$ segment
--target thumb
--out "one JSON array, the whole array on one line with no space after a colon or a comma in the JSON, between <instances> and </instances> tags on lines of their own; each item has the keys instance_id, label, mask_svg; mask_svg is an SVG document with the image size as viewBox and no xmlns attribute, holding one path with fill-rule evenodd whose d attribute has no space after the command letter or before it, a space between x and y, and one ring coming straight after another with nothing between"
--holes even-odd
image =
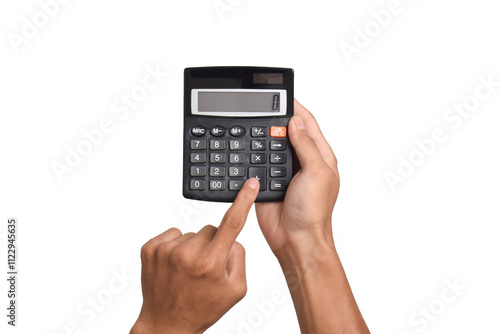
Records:
<instances>
[{"instance_id":1,"label":"thumb","mask_svg":"<svg viewBox=\"0 0 500 334\"><path fill-rule=\"evenodd\" d=\"M325 163L325 162L314 140L309 135L305 127L304 122L300 116L295 116L291 118L289 125L289 135L290 141L292 145L295 150L296 154L301 166L304 169L314 168L314 167Z\"/></svg>"}]
</instances>

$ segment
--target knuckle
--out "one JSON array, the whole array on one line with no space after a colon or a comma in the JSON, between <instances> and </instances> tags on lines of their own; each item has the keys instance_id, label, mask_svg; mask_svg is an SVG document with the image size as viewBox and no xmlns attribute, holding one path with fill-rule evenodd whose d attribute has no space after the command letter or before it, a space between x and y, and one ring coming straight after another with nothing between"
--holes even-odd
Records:
<instances>
[{"instance_id":1,"label":"knuckle","mask_svg":"<svg viewBox=\"0 0 500 334\"><path fill-rule=\"evenodd\" d=\"M171 227L173 228L170 228L166 231L170 234L176 235L178 237L182 235L182 234L181 230L175 227Z\"/></svg>"},{"instance_id":2,"label":"knuckle","mask_svg":"<svg viewBox=\"0 0 500 334\"><path fill-rule=\"evenodd\" d=\"M141 253L140 251L141 259L144 261L151 259L155 255L156 249L155 245L153 244L151 240L149 241L141 247Z\"/></svg>"},{"instance_id":3,"label":"knuckle","mask_svg":"<svg viewBox=\"0 0 500 334\"><path fill-rule=\"evenodd\" d=\"M240 282L239 281L236 285L235 283L234 289L235 299L236 297L238 301L242 299L246 296L247 292L247 285L245 280L244 280Z\"/></svg>"},{"instance_id":4,"label":"knuckle","mask_svg":"<svg viewBox=\"0 0 500 334\"><path fill-rule=\"evenodd\" d=\"M157 248L155 252L157 257L162 258L168 257L169 253L170 255L171 249L170 244L167 242L163 242L165 243L161 243Z\"/></svg>"},{"instance_id":5,"label":"knuckle","mask_svg":"<svg viewBox=\"0 0 500 334\"><path fill-rule=\"evenodd\" d=\"M169 251L168 256L168 257L173 265L178 266L184 266L191 262L190 250L187 248L182 246L178 246L173 249L173 250Z\"/></svg>"},{"instance_id":6,"label":"knuckle","mask_svg":"<svg viewBox=\"0 0 500 334\"><path fill-rule=\"evenodd\" d=\"M236 241L235 242L233 246L236 251L241 254L245 255L245 250L244 246L240 243Z\"/></svg>"},{"instance_id":7,"label":"knuckle","mask_svg":"<svg viewBox=\"0 0 500 334\"><path fill-rule=\"evenodd\" d=\"M216 232L217 231L217 227L214 226L209 224L209 225L204 226L200 231L200 232L202 231L206 231L212 233Z\"/></svg>"},{"instance_id":8,"label":"knuckle","mask_svg":"<svg viewBox=\"0 0 500 334\"><path fill-rule=\"evenodd\" d=\"M192 269L192 275L196 277L202 277L213 276L217 273L216 264L216 263L212 258L208 257L204 257L195 262L191 269Z\"/></svg>"}]
</instances>

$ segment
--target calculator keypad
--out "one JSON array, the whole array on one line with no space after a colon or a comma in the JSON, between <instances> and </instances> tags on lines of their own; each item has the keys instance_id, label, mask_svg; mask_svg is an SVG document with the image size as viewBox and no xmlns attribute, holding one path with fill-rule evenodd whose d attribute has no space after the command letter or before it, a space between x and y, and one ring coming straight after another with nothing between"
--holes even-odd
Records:
<instances>
[{"instance_id":1,"label":"calculator keypad","mask_svg":"<svg viewBox=\"0 0 500 334\"><path fill-rule=\"evenodd\" d=\"M203 126L193 126L189 133L195 137L188 138L191 151L189 156L191 165L189 170L190 174L189 189L200 191L239 191L248 178L256 177L260 182L260 191L283 191L287 188L289 177L287 167L287 157L288 141L284 138L286 134L286 127L253 126L246 129L242 126L237 125L230 127L216 126L208 127L208 132ZM244 136L248 130L248 135Z\"/></svg>"}]
</instances>

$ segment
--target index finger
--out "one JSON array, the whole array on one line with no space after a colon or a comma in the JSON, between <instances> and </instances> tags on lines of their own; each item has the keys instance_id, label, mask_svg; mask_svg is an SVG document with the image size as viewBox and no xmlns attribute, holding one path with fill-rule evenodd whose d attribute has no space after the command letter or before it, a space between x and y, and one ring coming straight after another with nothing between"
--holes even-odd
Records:
<instances>
[{"instance_id":1,"label":"index finger","mask_svg":"<svg viewBox=\"0 0 500 334\"><path fill-rule=\"evenodd\" d=\"M226 213L215 235L210 244L215 250L215 252L224 254L227 256L237 237L241 231L246 221L248 213L252 205L255 201L260 187L259 181L255 178L248 179L239 192L234 202L230 208Z\"/></svg>"}]
</instances>

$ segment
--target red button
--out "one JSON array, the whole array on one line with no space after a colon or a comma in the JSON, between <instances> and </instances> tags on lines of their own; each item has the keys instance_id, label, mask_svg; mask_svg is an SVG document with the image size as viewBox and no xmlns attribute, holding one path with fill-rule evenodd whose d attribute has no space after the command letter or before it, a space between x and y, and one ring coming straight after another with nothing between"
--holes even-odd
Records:
<instances>
[{"instance_id":1,"label":"red button","mask_svg":"<svg viewBox=\"0 0 500 334\"><path fill-rule=\"evenodd\" d=\"M286 137L286 127L272 126L270 132L270 136L273 137Z\"/></svg>"}]
</instances>

